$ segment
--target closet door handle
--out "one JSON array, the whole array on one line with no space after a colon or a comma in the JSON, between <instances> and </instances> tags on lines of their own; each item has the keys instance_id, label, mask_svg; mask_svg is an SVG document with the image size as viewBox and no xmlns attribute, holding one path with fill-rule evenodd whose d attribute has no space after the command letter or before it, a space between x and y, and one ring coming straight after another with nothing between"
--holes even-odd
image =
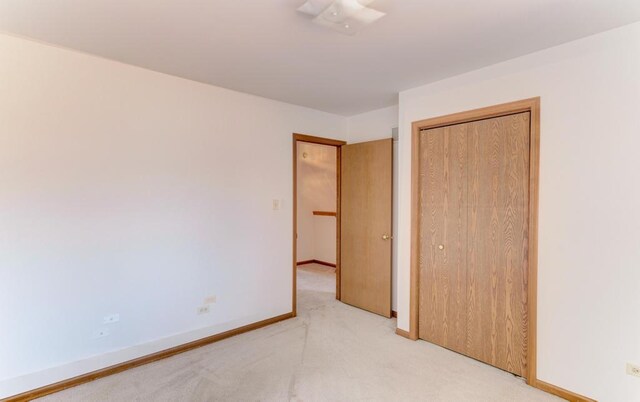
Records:
<instances>
[{"instance_id":1,"label":"closet door handle","mask_svg":"<svg viewBox=\"0 0 640 402\"><path fill-rule=\"evenodd\" d=\"M444 250L444 246L445 245L441 244L439 245L438 246L439 251L440 250Z\"/></svg>"}]
</instances>

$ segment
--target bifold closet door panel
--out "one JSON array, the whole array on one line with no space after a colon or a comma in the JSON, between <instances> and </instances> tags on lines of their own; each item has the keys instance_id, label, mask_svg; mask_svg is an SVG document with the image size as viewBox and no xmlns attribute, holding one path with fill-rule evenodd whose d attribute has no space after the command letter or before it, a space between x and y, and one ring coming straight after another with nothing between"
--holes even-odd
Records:
<instances>
[{"instance_id":1,"label":"bifold closet door panel","mask_svg":"<svg viewBox=\"0 0 640 402\"><path fill-rule=\"evenodd\" d=\"M467 124L426 130L420 133L420 189L419 202L420 254L419 337L461 353L465 353L466 331L466 297L467 215Z\"/></svg>"},{"instance_id":2,"label":"bifold closet door panel","mask_svg":"<svg viewBox=\"0 0 640 402\"><path fill-rule=\"evenodd\" d=\"M526 367L528 322L527 317L529 186L529 145L530 113L522 113L469 123L468 147L469 151L469 198L467 272L467 355L523 377Z\"/></svg>"}]
</instances>

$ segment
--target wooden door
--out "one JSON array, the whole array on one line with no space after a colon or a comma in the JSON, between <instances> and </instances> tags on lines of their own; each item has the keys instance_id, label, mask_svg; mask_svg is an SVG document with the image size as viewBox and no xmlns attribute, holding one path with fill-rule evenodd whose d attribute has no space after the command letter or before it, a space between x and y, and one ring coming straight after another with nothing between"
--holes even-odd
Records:
<instances>
[{"instance_id":1,"label":"wooden door","mask_svg":"<svg viewBox=\"0 0 640 402\"><path fill-rule=\"evenodd\" d=\"M468 125L462 125L439 128L422 133L421 159L424 163L420 178L423 185L420 192L421 230L420 255L425 257L420 293L419 337L459 352L464 352L466 340L466 275L467 229L468 225L467 214L467 160L467 135Z\"/></svg>"},{"instance_id":2,"label":"wooden door","mask_svg":"<svg viewBox=\"0 0 640 402\"><path fill-rule=\"evenodd\" d=\"M420 238L420 298L419 337L521 376L526 372L528 331L527 308L528 257L530 112L516 114L440 128L425 130L420 133L420 212L419 216Z\"/></svg>"},{"instance_id":3,"label":"wooden door","mask_svg":"<svg viewBox=\"0 0 640 402\"><path fill-rule=\"evenodd\" d=\"M392 139L374 141L341 146L341 247L340 255L341 301L346 303L387 317L391 317L391 261L392 209Z\"/></svg>"}]
</instances>

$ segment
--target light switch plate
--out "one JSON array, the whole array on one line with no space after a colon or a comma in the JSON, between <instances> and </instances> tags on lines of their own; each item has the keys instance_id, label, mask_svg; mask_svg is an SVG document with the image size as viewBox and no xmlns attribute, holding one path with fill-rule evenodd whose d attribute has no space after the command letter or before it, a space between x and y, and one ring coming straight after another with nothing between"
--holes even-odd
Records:
<instances>
[{"instance_id":1,"label":"light switch plate","mask_svg":"<svg viewBox=\"0 0 640 402\"><path fill-rule=\"evenodd\" d=\"M273 199L272 204L273 211L274 210L280 210L281 206L281 200L277 199Z\"/></svg>"}]
</instances>

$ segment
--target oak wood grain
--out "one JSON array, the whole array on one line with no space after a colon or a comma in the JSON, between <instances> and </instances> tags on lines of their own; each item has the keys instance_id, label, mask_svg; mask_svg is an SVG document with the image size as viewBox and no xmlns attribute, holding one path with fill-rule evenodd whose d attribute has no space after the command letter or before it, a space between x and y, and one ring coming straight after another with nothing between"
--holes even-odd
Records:
<instances>
[{"instance_id":1,"label":"oak wood grain","mask_svg":"<svg viewBox=\"0 0 640 402\"><path fill-rule=\"evenodd\" d=\"M458 124L525 112L530 112L529 191L528 294L528 338L526 380L529 385L544 389L540 384L545 384L551 387L555 385L543 383L537 380L537 278L538 256L538 221L539 199L540 141L541 102L540 97L526 99L431 118L412 122L411 157L411 239L409 317L409 338L413 340L418 339L419 325L419 291L421 280L419 270L419 213L419 176L421 165L419 154L420 134L422 130Z\"/></svg>"},{"instance_id":2,"label":"oak wood grain","mask_svg":"<svg viewBox=\"0 0 640 402\"><path fill-rule=\"evenodd\" d=\"M527 361L527 371L525 376L529 385L536 386L537 378L537 304L538 228L539 192L540 148L540 98L534 98L530 103L530 127L529 174L529 221L528 286L528 338Z\"/></svg>"},{"instance_id":3,"label":"oak wood grain","mask_svg":"<svg viewBox=\"0 0 640 402\"><path fill-rule=\"evenodd\" d=\"M418 224L419 310L419 337L521 376L526 375L528 338L528 294L529 148L530 112L509 115L423 130L419 134Z\"/></svg>"},{"instance_id":4,"label":"oak wood grain","mask_svg":"<svg viewBox=\"0 0 640 402\"><path fill-rule=\"evenodd\" d=\"M470 356L521 376L525 375L527 350L528 213L529 155L529 112L469 123L469 239L467 259L467 284L468 292L466 353Z\"/></svg>"},{"instance_id":5,"label":"oak wood grain","mask_svg":"<svg viewBox=\"0 0 640 402\"><path fill-rule=\"evenodd\" d=\"M341 176L341 250L340 259L341 281L341 301L387 317L391 317L391 240L383 240L383 235L391 236L392 202L392 139L381 140L347 145L342 147Z\"/></svg>"},{"instance_id":6,"label":"oak wood grain","mask_svg":"<svg viewBox=\"0 0 640 402\"><path fill-rule=\"evenodd\" d=\"M422 185L420 193L420 229L420 275L424 279L420 295L420 338L424 339L462 353L465 353L466 327L466 281L467 231L467 125L460 125L424 131L421 135L421 158L424 162L421 180Z\"/></svg>"}]
</instances>

